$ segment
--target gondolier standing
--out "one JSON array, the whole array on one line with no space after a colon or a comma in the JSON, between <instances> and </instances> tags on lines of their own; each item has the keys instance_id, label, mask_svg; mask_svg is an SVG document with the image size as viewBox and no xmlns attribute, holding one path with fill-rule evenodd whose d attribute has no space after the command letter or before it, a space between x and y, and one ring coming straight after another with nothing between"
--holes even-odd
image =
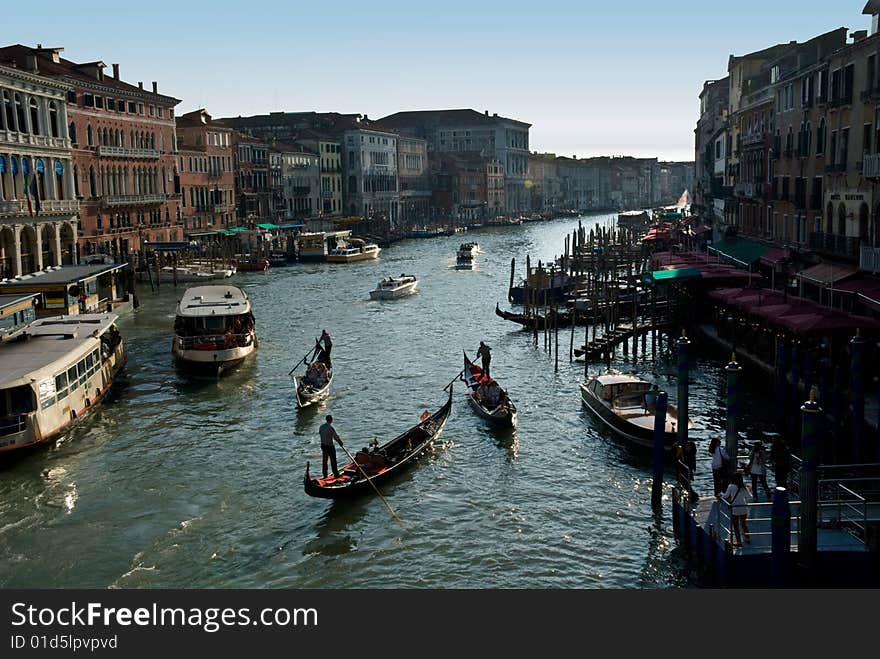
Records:
<instances>
[{"instance_id":1,"label":"gondolier standing","mask_svg":"<svg viewBox=\"0 0 880 659\"><path fill-rule=\"evenodd\" d=\"M319 342L323 344L324 353L325 359L325 363L329 366L331 362L331 356L332 342L330 336L324 328Z\"/></svg>"},{"instance_id":2,"label":"gondolier standing","mask_svg":"<svg viewBox=\"0 0 880 659\"><path fill-rule=\"evenodd\" d=\"M480 346L475 356L482 358L482 369L486 378L490 378L491 348L483 342L481 340Z\"/></svg>"},{"instance_id":3,"label":"gondolier standing","mask_svg":"<svg viewBox=\"0 0 880 659\"><path fill-rule=\"evenodd\" d=\"M339 476L336 458L336 451L333 444L334 440L343 446L341 439L332 425L333 419L332 415L326 415L326 422L319 427L320 438L322 453L322 466L323 476L327 478L327 468L328 456L330 461L334 478Z\"/></svg>"}]
</instances>

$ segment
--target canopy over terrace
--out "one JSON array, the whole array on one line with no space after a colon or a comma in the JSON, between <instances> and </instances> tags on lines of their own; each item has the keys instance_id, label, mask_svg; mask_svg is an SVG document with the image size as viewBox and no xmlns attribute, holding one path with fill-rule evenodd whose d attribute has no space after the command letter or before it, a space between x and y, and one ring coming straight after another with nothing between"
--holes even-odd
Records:
<instances>
[{"instance_id":1,"label":"canopy over terrace","mask_svg":"<svg viewBox=\"0 0 880 659\"><path fill-rule=\"evenodd\" d=\"M857 301L876 312L880 312L880 280L867 277L853 278L841 283L836 289L841 293L848 294L854 297Z\"/></svg>"},{"instance_id":2,"label":"canopy over terrace","mask_svg":"<svg viewBox=\"0 0 880 659\"><path fill-rule=\"evenodd\" d=\"M652 255L651 265L654 270L668 270L694 268L700 272L700 278L711 284L723 281L734 282L761 279L760 275L747 272L735 267L715 262L709 262L707 253L695 252L658 252Z\"/></svg>"}]
</instances>

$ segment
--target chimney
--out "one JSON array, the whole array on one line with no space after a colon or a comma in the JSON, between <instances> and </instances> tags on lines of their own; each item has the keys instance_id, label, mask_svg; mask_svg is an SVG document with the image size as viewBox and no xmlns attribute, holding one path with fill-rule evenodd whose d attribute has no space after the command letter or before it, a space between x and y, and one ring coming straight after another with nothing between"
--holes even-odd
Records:
<instances>
[{"instance_id":1,"label":"chimney","mask_svg":"<svg viewBox=\"0 0 880 659\"><path fill-rule=\"evenodd\" d=\"M487 110L485 110L484 113L487 118L489 115L489 111Z\"/></svg>"},{"instance_id":2,"label":"chimney","mask_svg":"<svg viewBox=\"0 0 880 659\"><path fill-rule=\"evenodd\" d=\"M153 94L157 94L157 83L156 81L152 81L152 88Z\"/></svg>"},{"instance_id":3,"label":"chimney","mask_svg":"<svg viewBox=\"0 0 880 659\"><path fill-rule=\"evenodd\" d=\"M113 71L113 75L114 79L119 80L119 64L117 63L113 63L115 64L112 64Z\"/></svg>"},{"instance_id":4,"label":"chimney","mask_svg":"<svg viewBox=\"0 0 880 659\"><path fill-rule=\"evenodd\" d=\"M139 81L138 84L139 89L142 90L143 90L143 82Z\"/></svg>"},{"instance_id":5,"label":"chimney","mask_svg":"<svg viewBox=\"0 0 880 659\"><path fill-rule=\"evenodd\" d=\"M867 38L868 34L867 30L861 30L850 33L850 39L851 37L854 43L858 42L866 38Z\"/></svg>"}]
</instances>

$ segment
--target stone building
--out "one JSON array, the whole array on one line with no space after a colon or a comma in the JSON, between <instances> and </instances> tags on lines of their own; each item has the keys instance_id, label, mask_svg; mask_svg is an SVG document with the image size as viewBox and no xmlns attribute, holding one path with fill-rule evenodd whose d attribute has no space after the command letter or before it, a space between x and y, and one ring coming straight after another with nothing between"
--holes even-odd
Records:
<instances>
[{"instance_id":1,"label":"stone building","mask_svg":"<svg viewBox=\"0 0 880 659\"><path fill-rule=\"evenodd\" d=\"M76 247L79 205L75 191L71 145L67 133L67 95L73 91L72 86L52 78L47 78L25 68L0 65L0 192L0 279L27 274L50 266L77 263Z\"/></svg>"},{"instance_id":2,"label":"stone building","mask_svg":"<svg viewBox=\"0 0 880 659\"><path fill-rule=\"evenodd\" d=\"M391 234L399 232L399 209L400 195L398 177L397 134L365 127L355 127L343 133L342 155L344 173L343 184L345 209L348 215L359 215L370 221L377 221Z\"/></svg>"},{"instance_id":3,"label":"stone building","mask_svg":"<svg viewBox=\"0 0 880 659\"><path fill-rule=\"evenodd\" d=\"M404 232L415 227L426 224L430 217L431 193L427 147L427 141L419 138L403 136L398 136L397 142L398 148L398 173L400 192L400 217Z\"/></svg>"},{"instance_id":4,"label":"stone building","mask_svg":"<svg viewBox=\"0 0 880 659\"><path fill-rule=\"evenodd\" d=\"M282 224L294 221L305 221L319 217L321 213L321 182L322 176L320 155L300 144L290 144L277 141L272 144L269 154L270 182L276 201L273 222Z\"/></svg>"},{"instance_id":5,"label":"stone building","mask_svg":"<svg viewBox=\"0 0 880 659\"><path fill-rule=\"evenodd\" d=\"M269 171L269 157L270 145L265 141L236 131L232 135L235 182L235 203L238 223L252 228L255 224L272 222L275 205Z\"/></svg>"}]
</instances>

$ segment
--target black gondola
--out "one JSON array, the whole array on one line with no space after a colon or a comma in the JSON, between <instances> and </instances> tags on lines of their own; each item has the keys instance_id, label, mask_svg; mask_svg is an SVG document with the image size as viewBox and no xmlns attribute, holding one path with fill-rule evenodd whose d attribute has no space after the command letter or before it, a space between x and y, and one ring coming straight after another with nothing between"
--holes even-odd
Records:
<instances>
[{"instance_id":1,"label":"black gondola","mask_svg":"<svg viewBox=\"0 0 880 659\"><path fill-rule=\"evenodd\" d=\"M370 483L377 484L389 479L416 461L441 433L448 419L452 404L452 384L448 386L449 396L446 402L438 411L424 419L418 424L385 444L357 452L354 457L360 469L353 463L349 463L340 469L338 479L331 474L325 478L311 478L309 472L310 466L307 462L304 480L304 489L307 494L314 497L333 499L345 498L373 492L373 488Z\"/></svg>"},{"instance_id":2,"label":"black gondola","mask_svg":"<svg viewBox=\"0 0 880 659\"><path fill-rule=\"evenodd\" d=\"M324 349L320 344L316 344L310 360L301 362L306 364L306 375L302 378L298 378L290 372L295 388L296 404L298 408L304 408L328 398L333 376L333 370L331 362ZM313 369L317 372L310 376L309 369ZM315 377L319 378L317 381L311 380Z\"/></svg>"},{"instance_id":3,"label":"black gondola","mask_svg":"<svg viewBox=\"0 0 880 659\"><path fill-rule=\"evenodd\" d=\"M468 386L467 395L471 405L479 416L489 421L495 426L503 428L516 428L517 422L517 411L515 405L510 399L507 392L500 387L497 382L484 376L482 368L470 361L466 353L464 353L464 369L462 373L462 378ZM478 394L481 384L494 385L498 386L500 394L497 404L488 407Z\"/></svg>"}]
</instances>

